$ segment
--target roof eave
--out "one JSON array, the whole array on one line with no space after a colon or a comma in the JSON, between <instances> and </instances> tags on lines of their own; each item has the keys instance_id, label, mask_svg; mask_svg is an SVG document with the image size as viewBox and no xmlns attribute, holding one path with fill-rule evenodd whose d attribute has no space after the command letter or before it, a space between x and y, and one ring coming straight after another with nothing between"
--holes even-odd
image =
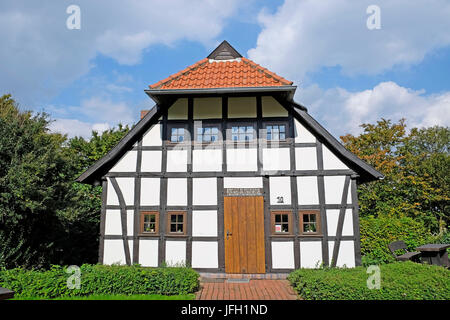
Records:
<instances>
[{"instance_id":1,"label":"roof eave","mask_svg":"<svg viewBox=\"0 0 450 320\"><path fill-rule=\"evenodd\" d=\"M203 94L212 94L243 93L249 93L272 92L284 92L288 94L287 96L289 100L292 100L296 90L297 86L288 85L284 86L272 86L250 87L236 87L214 88L201 88L179 89L148 89L144 90L147 95L151 98L157 103L161 102L161 97L169 95L180 95Z\"/></svg>"}]
</instances>

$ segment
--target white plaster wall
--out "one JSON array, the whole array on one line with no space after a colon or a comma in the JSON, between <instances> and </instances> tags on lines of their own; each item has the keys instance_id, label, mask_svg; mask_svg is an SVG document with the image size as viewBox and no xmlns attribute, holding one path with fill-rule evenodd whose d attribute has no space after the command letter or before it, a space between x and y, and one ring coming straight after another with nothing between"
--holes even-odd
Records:
<instances>
[{"instance_id":1,"label":"white plaster wall","mask_svg":"<svg viewBox=\"0 0 450 320\"><path fill-rule=\"evenodd\" d=\"M119 205L118 197L112 184L110 178L107 178L107 205Z\"/></svg>"},{"instance_id":2,"label":"white plaster wall","mask_svg":"<svg viewBox=\"0 0 450 320\"><path fill-rule=\"evenodd\" d=\"M301 268L319 268L322 263L322 241L300 241L300 264Z\"/></svg>"},{"instance_id":3,"label":"white plaster wall","mask_svg":"<svg viewBox=\"0 0 450 320\"><path fill-rule=\"evenodd\" d=\"M263 182L262 177L224 177L224 188L263 188Z\"/></svg>"},{"instance_id":4,"label":"white plaster wall","mask_svg":"<svg viewBox=\"0 0 450 320\"><path fill-rule=\"evenodd\" d=\"M298 205L304 205L319 204L317 177L315 176L298 176L297 179Z\"/></svg>"},{"instance_id":5,"label":"white plaster wall","mask_svg":"<svg viewBox=\"0 0 450 320\"><path fill-rule=\"evenodd\" d=\"M140 204L144 206L155 206L159 205L160 199L160 178L143 178L145 177L141 178L141 187Z\"/></svg>"},{"instance_id":6,"label":"white plaster wall","mask_svg":"<svg viewBox=\"0 0 450 320\"><path fill-rule=\"evenodd\" d=\"M127 152L126 152L118 162L111 168L109 172L135 172L136 170L137 158L137 151L131 150Z\"/></svg>"},{"instance_id":7,"label":"white plaster wall","mask_svg":"<svg viewBox=\"0 0 450 320\"><path fill-rule=\"evenodd\" d=\"M295 156L296 170L317 170L317 159L316 148L314 147L304 147L306 148L301 147L303 148L295 148Z\"/></svg>"},{"instance_id":8,"label":"white plaster wall","mask_svg":"<svg viewBox=\"0 0 450 320\"><path fill-rule=\"evenodd\" d=\"M222 149L193 149L193 165L192 167L194 172L201 172L222 171Z\"/></svg>"},{"instance_id":9,"label":"white plaster wall","mask_svg":"<svg viewBox=\"0 0 450 320\"><path fill-rule=\"evenodd\" d=\"M162 124L158 123L154 125L144 134L142 141L142 145L145 146L162 146Z\"/></svg>"},{"instance_id":10,"label":"white plaster wall","mask_svg":"<svg viewBox=\"0 0 450 320\"><path fill-rule=\"evenodd\" d=\"M272 249L272 269L294 269L295 266L294 257L293 241L271 241Z\"/></svg>"},{"instance_id":11,"label":"white plaster wall","mask_svg":"<svg viewBox=\"0 0 450 320\"><path fill-rule=\"evenodd\" d=\"M193 268L218 268L218 243L210 241L192 241L192 260L191 264Z\"/></svg>"},{"instance_id":12,"label":"white plaster wall","mask_svg":"<svg viewBox=\"0 0 450 320\"><path fill-rule=\"evenodd\" d=\"M222 119L222 98L218 97L207 97L205 98L194 98L193 104L193 115L194 119Z\"/></svg>"},{"instance_id":13,"label":"white plaster wall","mask_svg":"<svg viewBox=\"0 0 450 320\"><path fill-rule=\"evenodd\" d=\"M342 169L350 169L334 154L324 145L322 145L323 153L323 160L324 168L325 170Z\"/></svg>"},{"instance_id":14,"label":"white plaster wall","mask_svg":"<svg viewBox=\"0 0 450 320\"><path fill-rule=\"evenodd\" d=\"M218 232L217 231L217 210L193 210L192 215L192 236L217 236Z\"/></svg>"},{"instance_id":15,"label":"white plaster wall","mask_svg":"<svg viewBox=\"0 0 450 320\"><path fill-rule=\"evenodd\" d=\"M105 239L104 242L104 249L103 264L107 265L116 264L126 264L125 254L124 251L123 240L121 239Z\"/></svg>"},{"instance_id":16,"label":"white plaster wall","mask_svg":"<svg viewBox=\"0 0 450 320\"><path fill-rule=\"evenodd\" d=\"M105 235L120 235L122 234L121 223L120 210L114 210L108 209L107 211L106 209L105 224Z\"/></svg>"},{"instance_id":17,"label":"white plaster wall","mask_svg":"<svg viewBox=\"0 0 450 320\"><path fill-rule=\"evenodd\" d=\"M168 182L167 199L167 205L173 205L171 206L182 205L187 205L187 179L185 178L167 178Z\"/></svg>"},{"instance_id":18,"label":"white plaster wall","mask_svg":"<svg viewBox=\"0 0 450 320\"><path fill-rule=\"evenodd\" d=\"M162 151L156 150L148 151L143 149L142 154L141 171L144 172L161 172L162 162Z\"/></svg>"},{"instance_id":19,"label":"white plaster wall","mask_svg":"<svg viewBox=\"0 0 450 320\"><path fill-rule=\"evenodd\" d=\"M337 231L337 226L340 209L328 209L326 210L327 218L327 223L328 235L331 236L335 236ZM346 209L344 219L342 234L344 236L352 236L353 234L353 228L352 209Z\"/></svg>"},{"instance_id":20,"label":"white plaster wall","mask_svg":"<svg viewBox=\"0 0 450 320\"><path fill-rule=\"evenodd\" d=\"M185 264L186 262L186 241L174 241L168 240L170 241L166 241L166 250L165 254L166 264L169 266L174 266L178 264Z\"/></svg>"},{"instance_id":21,"label":"white plaster wall","mask_svg":"<svg viewBox=\"0 0 450 320\"><path fill-rule=\"evenodd\" d=\"M354 242L351 240L340 241L340 246L339 253L336 265L338 267L345 267L350 268L355 267L355 255ZM334 241L329 241L329 260L331 264L333 254L334 246Z\"/></svg>"},{"instance_id":22,"label":"white plaster wall","mask_svg":"<svg viewBox=\"0 0 450 320\"><path fill-rule=\"evenodd\" d=\"M315 143L316 139L314 135L303 126L298 120L294 119L295 127L295 143Z\"/></svg>"},{"instance_id":23,"label":"white plaster wall","mask_svg":"<svg viewBox=\"0 0 450 320\"><path fill-rule=\"evenodd\" d=\"M286 170L290 170L290 152L289 148L266 148L262 150L263 166L263 170L268 171Z\"/></svg>"},{"instance_id":24,"label":"white plaster wall","mask_svg":"<svg viewBox=\"0 0 450 320\"><path fill-rule=\"evenodd\" d=\"M122 226L121 219L120 210L112 209L107 209L105 217L105 235L122 235ZM127 210L127 236L134 236L134 210Z\"/></svg>"},{"instance_id":25,"label":"white plaster wall","mask_svg":"<svg viewBox=\"0 0 450 320\"><path fill-rule=\"evenodd\" d=\"M324 176L325 202L327 204L341 204L342 196L343 191L345 182L345 176ZM350 204L352 203L351 198L351 192L348 192L347 195L347 203ZM351 189L351 185L349 185L348 191Z\"/></svg>"},{"instance_id":26,"label":"white plaster wall","mask_svg":"<svg viewBox=\"0 0 450 320\"><path fill-rule=\"evenodd\" d=\"M257 114L256 109L256 97L228 97L228 118L256 118Z\"/></svg>"},{"instance_id":27,"label":"white plaster wall","mask_svg":"<svg viewBox=\"0 0 450 320\"><path fill-rule=\"evenodd\" d=\"M126 205L134 205L134 189L135 179L133 178L117 177L116 179L122 193Z\"/></svg>"},{"instance_id":28,"label":"white plaster wall","mask_svg":"<svg viewBox=\"0 0 450 320\"><path fill-rule=\"evenodd\" d=\"M144 267L157 267L158 265L158 240L152 239L140 239L139 242L139 264Z\"/></svg>"},{"instance_id":29,"label":"white plaster wall","mask_svg":"<svg viewBox=\"0 0 450 320\"><path fill-rule=\"evenodd\" d=\"M290 177L269 177L270 200L271 205L291 205L291 188ZM278 197L283 197L283 203L278 203Z\"/></svg>"},{"instance_id":30,"label":"white plaster wall","mask_svg":"<svg viewBox=\"0 0 450 320\"><path fill-rule=\"evenodd\" d=\"M173 105L169 108L168 113L168 120L180 120L187 119L188 117L188 99L186 98L180 98L175 101Z\"/></svg>"},{"instance_id":31,"label":"white plaster wall","mask_svg":"<svg viewBox=\"0 0 450 320\"><path fill-rule=\"evenodd\" d=\"M255 148L248 149L240 148L235 149L233 148L227 148L226 154L227 164L227 171L257 171L257 149Z\"/></svg>"},{"instance_id":32,"label":"white plaster wall","mask_svg":"<svg viewBox=\"0 0 450 320\"><path fill-rule=\"evenodd\" d=\"M167 172L186 172L187 170L187 154L188 156L187 150L168 150L167 153Z\"/></svg>"},{"instance_id":33,"label":"white plaster wall","mask_svg":"<svg viewBox=\"0 0 450 320\"><path fill-rule=\"evenodd\" d=\"M217 178L193 178L193 205L217 205Z\"/></svg>"},{"instance_id":34,"label":"white plaster wall","mask_svg":"<svg viewBox=\"0 0 450 320\"><path fill-rule=\"evenodd\" d=\"M262 96L261 101L262 99L262 113L263 117L287 117L288 113L286 109L280 104L271 96Z\"/></svg>"}]
</instances>

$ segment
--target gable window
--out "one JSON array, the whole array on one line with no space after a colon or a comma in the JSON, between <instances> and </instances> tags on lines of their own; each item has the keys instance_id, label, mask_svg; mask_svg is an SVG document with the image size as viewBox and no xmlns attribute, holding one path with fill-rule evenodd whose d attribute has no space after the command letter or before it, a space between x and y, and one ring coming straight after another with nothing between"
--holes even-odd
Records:
<instances>
[{"instance_id":1,"label":"gable window","mask_svg":"<svg viewBox=\"0 0 450 320\"><path fill-rule=\"evenodd\" d=\"M210 125L206 126L198 127L196 129L196 141L199 143L211 143L218 142L220 139L220 126L218 125Z\"/></svg>"},{"instance_id":2,"label":"gable window","mask_svg":"<svg viewBox=\"0 0 450 320\"><path fill-rule=\"evenodd\" d=\"M158 234L159 230L159 212L141 212L141 223L140 227L141 234Z\"/></svg>"},{"instance_id":3,"label":"gable window","mask_svg":"<svg viewBox=\"0 0 450 320\"><path fill-rule=\"evenodd\" d=\"M309 210L305 211L301 211L299 212L300 218L300 229L300 233L304 235L316 235L321 234L320 215L320 211L318 210Z\"/></svg>"},{"instance_id":4,"label":"gable window","mask_svg":"<svg viewBox=\"0 0 450 320\"><path fill-rule=\"evenodd\" d=\"M266 128L266 137L267 141L285 141L286 139L286 125L280 124L275 124L273 125L267 125Z\"/></svg>"},{"instance_id":5,"label":"gable window","mask_svg":"<svg viewBox=\"0 0 450 320\"><path fill-rule=\"evenodd\" d=\"M185 142L185 131L186 131L184 127L172 127L170 131L170 142L173 143L181 143Z\"/></svg>"},{"instance_id":6,"label":"gable window","mask_svg":"<svg viewBox=\"0 0 450 320\"><path fill-rule=\"evenodd\" d=\"M290 211L273 211L272 213L271 211L272 221L272 234L275 235L289 235L293 234L292 225L292 212Z\"/></svg>"},{"instance_id":7,"label":"gable window","mask_svg":"<svg viewBox=\"0 0 450 320\"><path fill-rule=\"evenodd\" d=\"M256 137L254 127L249 125L233 125L231 128L231 140L234 142L248 142L254 140Z\"/></svg>"},{"instance_id":8,"label":"gable window","mask_svg":"<svg viewBox=\"0 0 450 320\"><path fill-rule=\"evenodd\" d=\"M178 211L174 211L176 212L168 212L168 234L175 235L186 235L186 212Z\"/></svg>"}]
</instances>

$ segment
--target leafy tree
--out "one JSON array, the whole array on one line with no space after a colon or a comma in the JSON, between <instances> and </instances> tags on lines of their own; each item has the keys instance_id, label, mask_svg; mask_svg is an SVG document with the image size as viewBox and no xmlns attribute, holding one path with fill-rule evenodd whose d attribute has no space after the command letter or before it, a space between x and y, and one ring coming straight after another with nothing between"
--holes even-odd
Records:
<instances>
[{"instance_id":1,"label":"leafy tree","mask_svg":"<svg viewBox=\"0 0 450 320\"><path fill-rule=\"evenodd\" d=\"M10 95L5 95L0 98L0 265L8 268L17 266L32 267L46 267L52 264L76 264L97 262L99 224L101 201L101 187L94 187L73 182L77 176L94 162L100 158L128 132L128 127L119 126L119 130L111 129L99 136L95 131L91 140L87 141L82 138L67 139L64 135L49 132L48 126L50 122L47 114L34 114L28 111L21 111Z\"/></svg>"},{"instance_id":2,"label":"leafy tree","mask_svg":"<svg viewBox=\"0 0 450 320\"><path fill-rule=\"evenodd\" d=\"M397 123L393 123L389 120L382 119L375 124L362 124L363 133L358 136L348 134L340 138L348 149L373 166L385 175L385 180L363 184L358 187L359 200L361 208L360 212L362 216L384 216L399 217L408 216L420 221L429 229L434 232L443 232L449 222L449 179L450 159L448 151L450 140L448 127L433 127L421 129L413 128L408 134L405 120L401 120Z\"/></svg>"}]
</instances>

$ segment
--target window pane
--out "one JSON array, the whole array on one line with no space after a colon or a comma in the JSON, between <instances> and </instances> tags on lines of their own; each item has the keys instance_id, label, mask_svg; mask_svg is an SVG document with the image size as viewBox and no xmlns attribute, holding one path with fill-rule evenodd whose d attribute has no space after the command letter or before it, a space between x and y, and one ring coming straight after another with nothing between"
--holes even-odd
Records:
<instances>
[{"instance_id":1,"label":"window pane","mask_svg":"<svg viewBox=\"0 0 450 320\"><path fill-rule=\"evenodd\" d=\"M285 133L280 133L279 138L279 140L285 140L286 138L285 137Z\"/></svg>"},{"instance_id":2,"label":"window pane","mask_svg":"<svg viewBox=\"0 0 450 320\"><path fill-rule=\"evenodd\" d=\"M308 214L304 214L303 217L303 222L309 222L309 215Z\"/></svg>"},{"instance_id":3,"label":"window pane","mask_svg":"<svg viewBox=\"0 0 450 320\"><path fill-rule=\"evenodd\" d=\"M271 133L267 133L267 140L272 140L272 136Z\"/></svg>"},{"instance_id":4,"label":"window pane","mask_svg":"<svg viewBox=\"0 0 450 320\"><path fill-rule=\"evenodd\" d=\"M178 217L177 221L182 223L183 221L183 215L177 215L177 219Z\"/></svg>"},{"instance_id":5,"label":"window pane","mask_svg":"<svg viewBox=\"0 0 450 320\"><path fill-rule=\"evenodd\" d=\"M282 125L279 127L279 131L281 132L285 132L285 127L286 126Z\"/></svg>"},{"instance_id":6,"label":"window pane","mask_svg":"<svg viewBox=\"0 0 450 320\"><path fill-rule=\"evenodd\" d=\"M287 214L283 214L282 217L282 222L288 222L288 215Z\"/></svg>"},{"instance_id":7,"label":"window pane","mask_svg":"<svg viewBox=\"0 0 450 320\"><path fill-rule=\"evenodd\" d=\"M179 136L178 138L178 142L183 142L184 140L184 136Z\"/></svg>"},{"instance_id":8,"label":"window pane","mask_svg":"<svg viewBox=\"0 0 450 320\"><path fill-rule=\"evenodd\" d=\"M212 129L212 133L214 134L218 134L218 128L217 127L213 127Z\"/></svg>"},{"instance_id":9,"label":"window pane","mask_svg":"<svg viewBox=\"0 0 450 320\"><path fill-rule=\"evenodd\" d=\"M144 223L146 223L150 221L150 215L144 215Z\"/></svg>"},{"instance_id":10,"label":"window pane","mask_svg":"<svg viewBox=\"0 0 450 320\"><path fill-rule=\"evenodd\" d=\"M176 222L176 215L172 214L171 217L171 222Z\"/></svg>"},{"instance_id":11,"label":"window pane","mask_svg":"<svg viewBox=\"0 0 450 320\"><path fill-rule=\"evenodd\" d=\"M150 222L155 222L156 220L156 216L154 215L150 215Z\"/></svg>"},{"instance_id":12,"label":"window pane","mask_svg":"<svg viewBox=\"0 0 450 320\"><path fill-rule=\"evenodd\" d=\"M316 220L316 214L310 214L309 216L309 220L312 222L315 222Z\"/></svg>"},{"instance_id":13,"label":"window pane","mask_svg":"<svg viewBox=\"0 0 450 320\"><path fill-rule=\"evenodd\" d=\"M170 232L176 232L176 224L171 224L170 227Z\"/></svg>"},{"instance_id":14,"label":"window pane","mask_svg":"<svg viewBox=\"0 0 450 320\"><path fill-rule=\"evenodd\" d=\"M183 233L183 224L177 224L177 232L179 233Z\"/></svg>"},{"instance_id":15,"label":"window pane","mask_svg":"<svg viewBox=\"0 0 450 320\"><path fill-rule=\"evenodd\" d=\"M178 128L178 134L180 135L184 135L184 128Z\"/></svg>"},{"instance_id":16,"label":"window pane","mask_svg":"<svg viewBox=\"0 0 450 320\"><path fill-rule=\"evenodd\" d=\"M283 224L282 227L282 232L284 232L288 233L289 231L289 229L288 224Z\"/></svg>"},{"instance_id":17,"label":"window pane","mask_svg":"<svg viewBox=\"0 0 450 320\"><path fill-rule=\"evenodd\" d=\"M233 126L232 129L232 133L237 133L238 131L238 127Z\"/></svg>"},{"instance_id":18,"label":"window pane","mask_svg":"<svg viewBox=\"0 0 450 320\"><path fill-rule=\"evenodd\" d=\"M280 214L276 214L275 217L275 222L281 222L281 215Z\"/></svg>"},{"instance_id":19,"label":"window pane","mask_svg":"<svg viewBox=\"0 0 450 320\"><path fill-rule=\"evenodd\" d=\"M204 133L206 134L210 134L211 132L211 128L204 128Z\"/></svg>"}]
</instances>

